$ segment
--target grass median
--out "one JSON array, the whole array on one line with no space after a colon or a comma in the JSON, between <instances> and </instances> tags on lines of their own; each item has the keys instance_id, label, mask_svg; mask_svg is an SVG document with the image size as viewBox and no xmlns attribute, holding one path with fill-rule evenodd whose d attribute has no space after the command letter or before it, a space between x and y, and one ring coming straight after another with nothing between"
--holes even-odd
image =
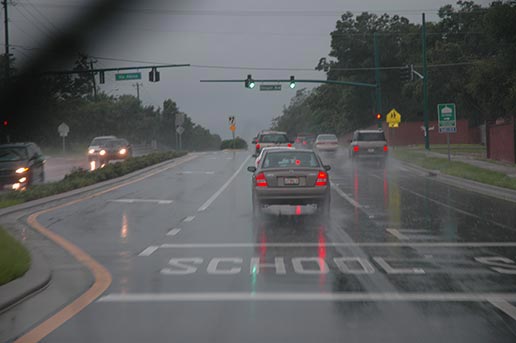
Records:
<instances>
[{"instance_id":1,"label":"grass median","mask_svg":"<svg viewBox=\"0 0 516 343\"><path fill-rule=\"evenodd\" d=\"M130 158L122 162L107 165L103 168L91 172L84 169L77 169L66 175L64 179L60 181L51 183L32 186L24 191L13 191L0 195L0 208L11 206L25 202L57 194L83 187L125 175L135 171L152 165L179 157L184 156L187 152L183 152L169 151L171 152L160 152L138 157Z\"/></svg>"},{"instance_id":2,"label":"grass median","mask_svg":"<svg viewBox=\"0 0 516 343\"><path fill-rule=\"evenodd\" d=\"M30 266L30 255L26 248L2 228L0 226L0 285L6 284L8 282L24 275Z\"/></svg>"},{"instance_id":3,"label":"grass median","mask_svg":"<svg viewBox=\"0 0 516 343\"><path fill-rule=\"evenodd\" d=\"M425 156L424 152L418 151L413 151L401 149L393 150L390 152L397 159L425 168L425 169L436 170L444 174L463 178L495 186L516 190L516 179L510 177L503 173L480 168L460 161L448 161L447 158L429 157Z\"/></svg>"}]
</instances>

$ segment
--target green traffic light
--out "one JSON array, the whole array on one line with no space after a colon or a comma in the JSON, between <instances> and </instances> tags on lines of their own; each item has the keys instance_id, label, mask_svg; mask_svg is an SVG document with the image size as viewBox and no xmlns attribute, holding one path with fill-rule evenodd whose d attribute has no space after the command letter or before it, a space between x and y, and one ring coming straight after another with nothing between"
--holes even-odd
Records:
<instances>
[{"instance_id":1,"label":"green traffic light","mask_svg":"<svg viewBox=\"0 0 516 343\"><path fill-rule=\"evenodd\" d=\"M250 89L253 89L255 86L255 82L254 81L250 81L248 86L249 86Z\"/></svg>"},{"instance_id":2,"label":"green traffic light","mask_svg":"<svg viewBox=\"0 0 516 343\"><path fill-rule=\"evenodd\" d=\"M292 89L296 87L296 83L294 82L290 82L290 88Z\"/></svg>"}]
</instances>

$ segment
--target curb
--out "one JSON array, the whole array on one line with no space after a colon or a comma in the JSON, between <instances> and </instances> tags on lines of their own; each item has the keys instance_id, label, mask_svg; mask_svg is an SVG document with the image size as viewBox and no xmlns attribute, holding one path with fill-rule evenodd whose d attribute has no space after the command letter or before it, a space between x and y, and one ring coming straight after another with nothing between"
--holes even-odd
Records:
<instances>
[{"instance_id":1,"label":"curb","mask_svg":"<svg viewBox=\"0 0 516 343\"><path fill-rule=\"evenodd\" d=\"M153 170L158 169L168 164L180 162L184 159L187 159L198 154L186 154L186 155L169 160L161 162L116 178L104 181L70 191L34 200L17 205L0 209L0 217L39 206L65 199L78 195L97 190L110 185L115 184L140 175Z\"/></svg>"},{"instance_id":2,"label":"curb","mask_svg":"<svg viewBox=\"0 0 516 343\"><path fill-rule=\"evenodd\" d=\"M431 177L440 182L470 191L478 193L482 195L488 196L516 203L516 191L496 186L489 185L475 181L462 178L441 173L440 171L427 169L401 160L395 159L408 169L423 174L423 176Z\"/></svg>"},{"instance_id":3,"label":"curb","mask_svg":"<svg viewBox=\"0 0 516 343\"><path fill-rule=\"evenodd\" d=\"M31 264L28 271L24 275L19 278L0 286L0 314L8 310L12 307L41 291L47 287L51 280L51 273L50 268L41 254L34 248L27 247L30 253L31 260Z\"/></svg>"}]
</instances>

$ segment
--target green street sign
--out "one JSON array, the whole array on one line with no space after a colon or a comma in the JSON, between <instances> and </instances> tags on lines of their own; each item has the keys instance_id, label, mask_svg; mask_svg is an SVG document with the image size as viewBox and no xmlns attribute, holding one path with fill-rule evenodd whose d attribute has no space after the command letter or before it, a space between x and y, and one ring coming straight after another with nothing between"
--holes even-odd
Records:
<instances>
[{"instance_id":1,"label":"green street sign","mask_svg":"<svg viewBox=\"0 0 516 343\"><path fill-rule=\"evenodd\" d=\"M139 72L135 72L131 73L119 73L115 75L116 79L116 81L131 80L137 80L141 79L141 73Z\"/></svg>"},{"instance_id":2,"label":"green street sign","mask_svg":"<svg viewBox=\"0 0 516 343\"><path fill-rule=\"evenodd\" d=\"M260 85L260 91L281 91L281 85Z\"/></svg>"},{"instance_id":3,"label":"green street sign","mask_svg":"<svg viewBox=\"0 0 516 343\"><path fill-rule=\"evenodd\" d=\"M454 103L449 103L447 104L438 104L437 108L438 112L438 119L439 133L456 133L456 108Z\"/></svg>"}]
</instances>

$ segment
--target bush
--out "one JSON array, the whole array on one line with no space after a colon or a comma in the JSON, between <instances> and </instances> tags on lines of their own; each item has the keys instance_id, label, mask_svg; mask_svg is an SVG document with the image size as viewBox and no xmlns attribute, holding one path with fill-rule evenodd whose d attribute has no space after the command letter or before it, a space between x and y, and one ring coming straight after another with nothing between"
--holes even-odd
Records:
<instances>
[{"instance_id":1,"label":"bush","mask_svg":"<svg viewBox=\"0 0 516 343\"><path fill-rule=\"evenodd\" d=\"M170 152L160 152L138 157L130 158L122 162L118 162L113 164L109 164L103 168L91 172L87 170L79 168L75 168L60 181L51 183L31 186L25 191L12 191L0 196L0 208L5 207L61 193L91 185L95 183L119 177L132 172L158 163L185 155L185 152L168 151Z\"/></svg>"},{"instance_id":2,"label":"bush","mask_svg":"<svg viewBox=\"0 0 516 343\"><path fill-rule=\"evenodd\" d=\"M222 141L221 146L221 150L226 149L242 149L247 150L248 146L247 142L243 139L239 137L236 137L235 140L229 139L231 140L226 140Z\"/></svg>"}]
</instances>

